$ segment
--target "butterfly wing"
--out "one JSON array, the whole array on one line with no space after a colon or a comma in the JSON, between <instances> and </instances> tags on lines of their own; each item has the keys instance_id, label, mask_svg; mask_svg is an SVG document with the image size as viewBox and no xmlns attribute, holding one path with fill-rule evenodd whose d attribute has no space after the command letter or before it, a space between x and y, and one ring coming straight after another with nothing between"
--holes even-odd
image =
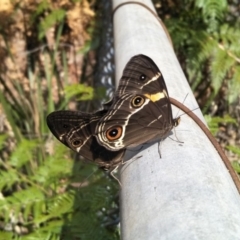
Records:
<instances>
[{"instance_id":1,"label":"butterfly wing","mask_svg":"<svg viewBox=\"0 0 240 240\"><path fill-rule=\"evenodd\" d=\"M147 142L157 136L161 138L165 137L177 123L179 119L173 119L171 107L165 82L161 73L157 66L149 57L142 55L137 55L130 59L125 68L116 93L113 98L113 102L108 111L98 123L96 130L98 142L110 150L113 151L129 147L133 147Z\"/></svg>"},{"instance_id":2,"label":"butterfly wing","mask_svg":"<svg viewBox=\"0 0 240 240\"><path fill-rule=\"evenodd\" d=\"M159 69L152 59L146 56L141 54L142 55L137 55L131 58L124 68L122 77L121 77L117 91L116 90L116 95L120 96L126 92L148 94L155 94L161 92L165 92L165 95L168 96L168 93L166 85L162 75Z\"/></svg>"},{"instance_id":3,"label":"butterfly wing","mask_svg":"<svg viewBox=\"0 0 240 240\"><path fill-rule=\"evenodd\" d=\"M125 150L121 150L113 152L110 151L98 143L95 136L92 135L100 118L105 114L107 110L103 110L95 113L85 113L77 111L57 111L52 113L47 116L47 123L49 128L55 137L62 143L73 150L92 162L96 162L98 165L103 166L108 169L112 168L116 165L120 163Z\"/></svg>"},{"instance_id":4,"label":"butterfly wing","mask_svg":"<svg viewBox=\"0 0 240 240\"><path fill-rule=\"evenodd\" d=\"M157 66L152 59L146 56L141 54L142 55L137 55L131 58L127 64L123 71L123 75L120 81L119 86L117 90L116 97L120 97L123 94L127 92L145 95L147 97L157 104L159 109L164 109L164 116L166 120L170 122L173 119L172 114L171 105L169 99L168 91L162 74Z\"/></svg>"},{"instance_id":5,"label":"butterfly wing","mask_svg":"<svg viewBox=\"0 0 240 240\"><path fill-rule=\"evenodd\" d=\"M174 119L167 119L164 114L168 109L168 104L161 103L162 99L154 102L144 95L126 93L116 99L116 102L111 107L107 114L99 121L96 129L98 130L97 139L100 144L104 144L107 149L114 151L125 148L129 148L137 146L147 142L155 138L164 138L178 122Z\"/></svg>"}]
</instances>

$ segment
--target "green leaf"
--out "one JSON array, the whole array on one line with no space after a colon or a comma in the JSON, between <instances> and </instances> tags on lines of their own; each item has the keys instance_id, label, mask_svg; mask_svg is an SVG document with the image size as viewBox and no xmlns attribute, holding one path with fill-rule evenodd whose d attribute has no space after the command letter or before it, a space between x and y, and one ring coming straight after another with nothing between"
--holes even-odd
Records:
<instances>
[{"instance_id":1,"label":"green leaf","mask_svg":"<svg viewBox=\"0 0 240 240\"><path fill-rule=\"evenodd\" d=\"M39 39L42 39L45 35L46 31L56 24L62 21L64 21L63 20L65 16L65 10L61 9L57 9L55 10L54 10L48 15L44 18L40 24L39 37Z\"/></svg>"},{"instance_id":2,"label":"green leaf","mask_svg":"<svg viewBox=\"0 0 240 240\"><path fill-rule=\"evenodd\" d=\"M234 161L233 163L232 161L232 165L235 171L239 174L240 174L240 165L238 161ZM240 157L240 154L239 155Z\"/></svg>"},{"instance_id":3,"label":"green leaf","mask_svg":"<svg viewBox=\"0 0 240 240\"><path fill-rule=\"evenodd\" d=\"M3 146L7 138L7 135L5 134L0 134L0 149L4 147Z\"/></svg>"},{"instance_id":4,"label":"green leaf","mask_svg":"<svg viewBox=\"0 0 240 240\"><path fill-rule=\"evenodd\" d=\"M74 97L79 101L90 100L93 98L93 92L94 92L92 87L87 86L83 84L72 84L74 85L66 86L64 89L66 98L69 100Z\"/></svg>"},{"instance_id":5,"label":"green leaf","mask_svg":"<svg viewBox=\"0 0 240 240\"><path fill-rule=\"evenodd\" d=\"M236 146L227 146L226 148L239 156L240 156L240 148Z\"/></svg>"},{"instance_id":6,"label":"green leaf","mask_svg":"<svg viewBox=\"0 0 240 240\"><path fill-rule=\"evenodd\" d=\"M22 166L30 161L32 161L34 160L33 155L33 150L38 146L38 142L35 140L30 140L22 139L22 140L12 154L8 162L11 166L18 168L22 167Z\"/></svg>"},{"instance_id":7,"label":"green leaf","mask_svg":"<svg viewBox=\"0 0 240 240\"><path fill-rule=\"evenodd\" d=\"M3 189L8 190L10 190L12 186L20 181L20 179L18 175L17 171L11 169L7 169L7 171L5 170L6 171L1 170L0 173L0 180L1 178L0 185L0 190L2 191ZM1 165L2 165L1 161L0 164Z\"/></svg>"},{"instance_id":8,"label":"green leaf","mask_svg":"<svg viewBox=\"0 0 240 240\"><path fill-rule=\"evenodd\" d=\"M219 124L222 123L226 123L224 124L230 123L237 124L237 123L236 119L235 119L228 115L226 115L223 117L212 117L209 115L204 115L204 117L209 127L209 128L213 135L214 135L218 132L219 128Z\"/></svg>"}]
</instances>

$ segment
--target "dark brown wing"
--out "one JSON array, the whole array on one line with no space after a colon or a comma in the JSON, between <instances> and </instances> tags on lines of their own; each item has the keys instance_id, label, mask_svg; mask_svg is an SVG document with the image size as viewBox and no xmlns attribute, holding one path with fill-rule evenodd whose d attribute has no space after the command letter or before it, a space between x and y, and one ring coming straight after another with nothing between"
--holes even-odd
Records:
<instances>
[{"instance_id":1,"label":"dark brown wing","mask_svg":"<svg viewBox=\"0 0 240 240\"><path fill-rule=\"evenodd\" d=\"M147 93L154 94L165 91L168 97L168 93L167 88L164 80L162 74L157 66L152 59L146 56L141 54L142 55L137 55L131 58L124 68L122 77L121 77L118 88L115 95L120 96L127 92L136 93L140 93L144 94Z\"/></svg>"},{"instance_id":2,"label":"dark brown wing","mask_svg":"<svg viewBox=\"0 0 240 240\"><path fill-rule=\"evenodd\" d=\"M125 151L123 150L112 152L108 150L104 147L100 145L93 134L94 131L99 120L106 112L106 110L102 110L95 113L85 113L77 111L57 111L52 113L47 116L47 123L49 128L53 134L59 141L79 154L90 161L95 162L99 165L104 167L108 169L113 168L120 163Z\"/></svg>"},{"instance_id":3,"label":"dark brown wing","mask_svg":"<svg viewBox=\"0 0 240 240\"><path fill-rule=\"evenodd\" d=\"M119 97L111 107L107 114L101 119L96 128L98 132L97 139L100 144L104 143L103 146L112 151L118 151L121 149L134 147L140 145L158 137L159 138L165 138L176 124L175 119L168 119L165 114L168 110L169 105L165 102L164 96L157 101L153 101L144 95L138 94L132 94L126 93Z\"/></svg>"},{"instance_id":4,"label":"dark brown wing","mask_svg":"<svg viewBox=\"0 0 240 240\"><path fill-rule=\"evenodd\" d=\"M137 146L147 142L157 136L161 138L165 137L171 130L176 123L176 119L173 119L171 106L165 82L160 71L154 62L148 57L144 55L137 55L130 59L123 71L123 75L120 81L119 86L114 96L112 105L110 106L107 114L102 117L98 124L96 129L97 139L100 144L113 151L117 151L120 149ZM138 101L143 104L134 104L134 101Z\"/></svg>"}]
</instances>

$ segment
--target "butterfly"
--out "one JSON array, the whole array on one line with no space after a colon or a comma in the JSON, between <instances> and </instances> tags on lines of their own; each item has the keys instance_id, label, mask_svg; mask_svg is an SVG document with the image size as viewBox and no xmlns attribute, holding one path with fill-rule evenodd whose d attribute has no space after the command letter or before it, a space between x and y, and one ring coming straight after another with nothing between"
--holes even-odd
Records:
<instances>
[{"instance_id":1,"label":"butterfly","mask_svg":"<svg viewBox=\"0 0 240 240\"><path fill-rule=\"evenodd\" d=\"M160 71L152 59L144 55L138 55L131 58L124 69L119 85L111 101L103 105L103 109L93 113L86 113L78 111L58 111L50 113L47 117L47 125L55 137L62 143L87 159L109 170L113 169L121 163L126 150L148 142L156 138L162 138L166 137L173 127L178 125L179 118L173 119L172 114L171 106L166 85L162 75Z\"/></svg>"}]
</instances>

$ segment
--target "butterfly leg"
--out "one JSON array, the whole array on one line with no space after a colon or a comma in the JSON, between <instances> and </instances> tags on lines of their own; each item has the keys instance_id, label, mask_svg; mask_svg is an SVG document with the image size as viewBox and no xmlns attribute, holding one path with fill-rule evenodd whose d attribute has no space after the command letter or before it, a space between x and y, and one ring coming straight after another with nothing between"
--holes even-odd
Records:
<instances>
[{"instance_id":1,"label":"butterfly leg","mask_svg":"<svg viewBox=\"0 0 240 240\"><path fill-rule=\"evenodd\" d=\"M162 138L158 143L158 149L159 157L162 158L161 155L161 146Z\"/></svg>"},{"instance_id":2,"label":"butterfly leg","mask_svg":"<svg viewBox=\"0 0 240 240\"><path fill-rule=\"evenodd\" d=\"M137 156L136 158L127 160L126 160L124 163L122 159L121 164L117 165L116 167L111 170L110 169L110 174L116 181L117 179L118 184L119 182L120 187L122 187L122 185L119 179L114 175L114 171L117 170L120 165L124 165L130 161L133 160L135 160L142 157L143 156Z\"/></svg>"},{"instance_id":3,"label":"butterfly leg","mask_svg":"<svg viewBox=\"0 0 240 240\"><path fill-rule=\"evenodd\" d=\"M120 187L122 187L122 185L119 179L114 175L114 171L118 169L119 165L118 164L115 168L110 171L110 175L116 180L117 180L118 184L119 182ZM123 162L122 163L123 165Z\"/></svg>"},{"instance_id":4,"label":"butterfly leg","mask_svg":"<svg viewBox=\"0 0 240 240\"><path fill-rule=\"evenodd\" d=\"M173 141L179 142L178 143L184 144L184 142L183 141L181 141L178 138L176 133L176 130L175 127L173 128L174 134L176 139L177 139ZM173 139L172 140L173 140Z\"/></svg>"}]
</instances>

